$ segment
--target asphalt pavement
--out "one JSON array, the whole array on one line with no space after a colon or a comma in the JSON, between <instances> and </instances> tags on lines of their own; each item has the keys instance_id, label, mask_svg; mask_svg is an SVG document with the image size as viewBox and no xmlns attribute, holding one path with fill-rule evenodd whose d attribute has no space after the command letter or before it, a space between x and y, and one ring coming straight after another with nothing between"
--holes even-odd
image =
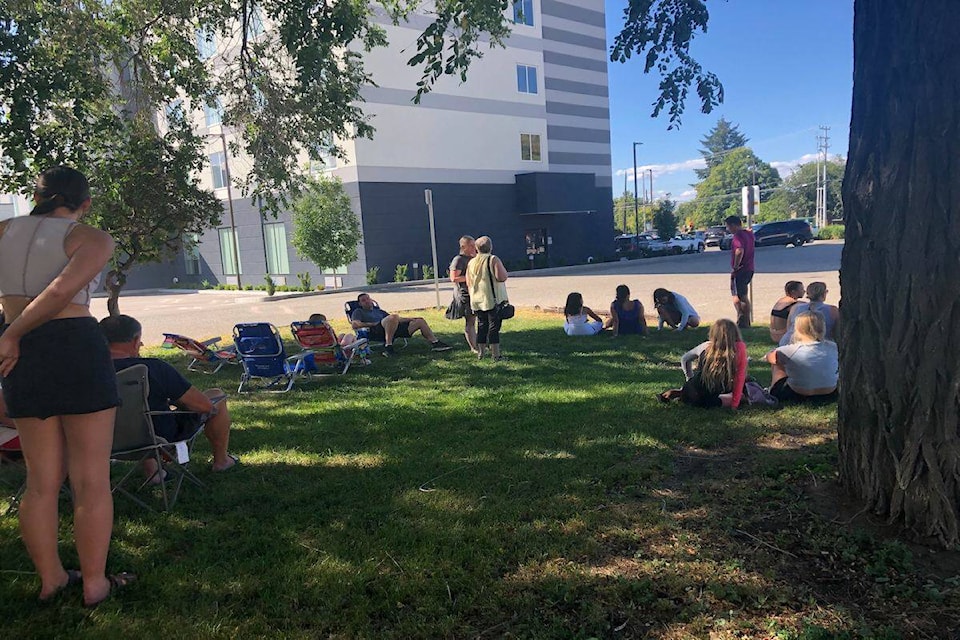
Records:
<instances>
[{"instance_id":1,"label":"asphalt pavement","mask_svg":"<svg viewBox=\"0 0 960 640\"><path fill-rule=\"evenodd\" d=\"M562 308L568 293L578 291L583 294L585 303L599 313L607 313L617 285L626 284L646 308L648 315L652 312L652 291L659 286L685 295L706 322L734 315L729 290L730 252L710 249L703 254L674 256L513 273L507 283L511 303L521 307L548 309ZM160 344L163 332L172 332L203 339L218 335L228 339L233 326L240 322L268 321L278 326L305 319L312 313L323 313L332 319L343 319L344 301L357 298L357 292L326 292L320 295L264 301L264 292L131 292L120 297L120 312L136 317L144 326L144 342L148 345ZM766 322L768 310L781 295L786 280L827 282L829 303L839 301L839 270L843 241L824 241L800 247L766 247L757 249L754 283L755 322ZM384 309L394 311L424 309L437 306L434 284L430 283L399 288L379 286L366 288ZM452 295L452 285L447 282L440 285L440 304L445 307ZM93 300L92 311L98 318L107 314L105 297ZM450 332L452 325L435 329Z\"/></svg>"}]
</instances>

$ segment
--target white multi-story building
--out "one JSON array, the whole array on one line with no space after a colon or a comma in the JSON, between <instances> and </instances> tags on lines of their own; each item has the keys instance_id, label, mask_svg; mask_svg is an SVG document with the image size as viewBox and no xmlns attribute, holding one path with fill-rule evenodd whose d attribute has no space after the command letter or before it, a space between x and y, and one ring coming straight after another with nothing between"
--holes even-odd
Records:
<instances>
[{"instance_id":1,"label":"white multi-story building","mask_svg":"<svg viewBox=\"0 0 960 640\"><path fill-rule=\"evenodd\" d=\"M378 85L364 88L364 110L377 130L372 140L339 141L348 159L321 161L313 166L341 178L360 218L364 238L357 261L331 273L320 273L314 265L301 259L288 241L293 231L289 215L265 219L251 202L234 191L232 220L225 205L221 226L202 235L197 249L168 264L142 266L131 277L127 287L163 286L175 278L182 282L237 282L236 263L243 284L262 284L267 273L278 283L296 284L296 273L310 272L314 283L348 286L364 284L367 268L379 266L381 281L391 279L397 264L431 263L430 233L423 190L432 189L442 276L462 234L492 236L495 251L511 268L535 264L573 264L612 253L613 227L606 32L603 0L517 0L513 29L505 48L491 48L469 68L467 82L444 76L418 106L412 102L420 72L406 64L412 45L431 19L415 15L404 25L395 27L385 15L379 17L391 45L365 54L364 63ZM219 136L221 129L219 111L210 107L197 114L197 126L210 136L207 186L227 200L227 170L236 175L249 165L242 158L226 157ZM200 37L197 44L211 55L218 44Z\"/></svg>"}]
</instances>

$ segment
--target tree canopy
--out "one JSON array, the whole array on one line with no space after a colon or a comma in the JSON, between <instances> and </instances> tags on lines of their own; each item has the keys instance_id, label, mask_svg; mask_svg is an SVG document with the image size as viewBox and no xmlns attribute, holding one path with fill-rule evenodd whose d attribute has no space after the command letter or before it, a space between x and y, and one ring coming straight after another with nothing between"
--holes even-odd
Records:
<instances>
[{"instance_id":1,"label":"tree canopy","mask_svg":"<svg viewBox=\"0 0 960 640\"><path fill-rule=\"evenodd\" d=\"M316 264L322 270L334 269L348 264L357 259L357 248L362 238L358 218L352 209L350 200L340 180L323 177L318 177L309 180L292 205L292 216L294 228L291 242L300 255Z\"/></svg>"},{"instance_id":2,"label":"tree canopy","mask_svg":"<svg viewBox=\"0 0 960 640\"><path fill-rule=\"evenodd\" d=\"M706 163L706 168L694 170L701 181L709 175L711 169L721 161L725 153L746 146L749 139L739 131L739 126L731 123L722 116L711 130L700 141L702 146L699 151Z\"/></svg>"},{"instance_id":3,"label":"tree canopy","mask_svg":"<svg viewBox=\"0 0 960 640\"><path fill-rule=\"evenodd\" d=\"M761 195L779 186L781 181L778 171L767 163L759 159L749 147L741 147L727 153L711 168L707 177L695 186L697 192L696 207L692 214L695 226L702 227L721 224L724 218L730 215L741 215L741 191L744 186L755 184L761 187Z\"/></svg>"}]
</instances>

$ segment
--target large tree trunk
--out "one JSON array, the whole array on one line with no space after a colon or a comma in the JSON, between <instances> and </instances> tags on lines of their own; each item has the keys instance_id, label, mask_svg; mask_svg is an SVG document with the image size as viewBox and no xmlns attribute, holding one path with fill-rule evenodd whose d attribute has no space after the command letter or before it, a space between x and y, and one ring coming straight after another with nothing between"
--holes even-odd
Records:
<instances>
[{"instance_id":1,"label":"large tree trunk","mask_svg":"<svg viewBox=\"0 0 960 640\"><path fill-rule=\"evenodd\" d=\"M849 150L843 193L847 237L842 260L841 400L838 414L841 480L875 512L921 536L932 536L948 547L960 543L960 243L960 45L956 44L960 5L956 0L856 0L854 26L854 88Z\"/></svg>"},{"instance_id":2,"label":"large tree trunk","mask_svg":"<svg viewBox=\"0 0 960 640\"><path fill-rule=\"evenodd\" d=\"M107 275L105 285L109 293L107 305L108 309L108 315L113 316L120 315L119 303L119 299L122 289L126 282L126 273L118 269L111 269Z\"/></svg>"}]
</instances>

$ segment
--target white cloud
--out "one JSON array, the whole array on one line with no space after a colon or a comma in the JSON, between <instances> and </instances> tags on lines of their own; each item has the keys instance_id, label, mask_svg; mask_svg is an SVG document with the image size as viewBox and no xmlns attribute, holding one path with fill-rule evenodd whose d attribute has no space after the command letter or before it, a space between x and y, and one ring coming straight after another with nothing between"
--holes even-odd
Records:
<instances>
[{"instance_id":1,"label":"white cloud","mask_svg":"<svg viewBox=\"0 0 960 640\"><path fill-rule=\"evenodd\" d=\"M795 160L789 161L775 161L770 163L771 166L779 171L781 178L785 178L795 172L800 165L816 161L819 154L812 153L810 154L806 154Z\"/></svg>"},{"instance_id":2,"label":"white cloud","mask_svg":"<svg viewBox=\"0 0 960 640\"><path fill-rule=\"evenodd\" d=\"M703 158L697 158L674 163L662 164L652 164L637 166L638 177L643 177L649 170L653 170L654 177L664 176L669 174L697 169L705 168L706 164ZM616 176L626 176L632 179L634 172L633 167L616 170Z\"/></svg>"},{"instance_id":3,"label":"white cloud","mask_svg":"<svg viewBox=\"0 0 960 640\"><path fill-rule=\"evenodd\" d=\"M684 202L692 200L696 197L696 189L690 189L685 191L680 194L675 198L677 202Z\"/></svg>"}]
</instances>

